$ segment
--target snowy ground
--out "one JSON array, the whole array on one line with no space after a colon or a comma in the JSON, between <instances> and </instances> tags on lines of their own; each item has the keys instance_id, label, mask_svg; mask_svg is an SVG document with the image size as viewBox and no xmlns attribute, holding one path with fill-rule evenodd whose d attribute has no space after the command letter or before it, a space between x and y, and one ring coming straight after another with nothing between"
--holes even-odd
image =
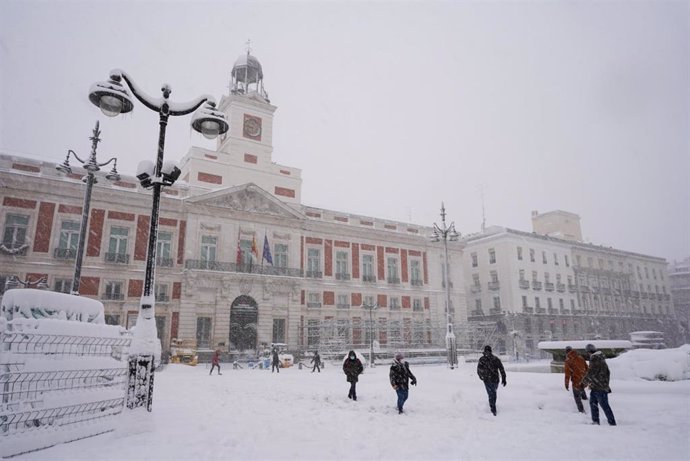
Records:
<instances>
[{"instance_id":1,"label":"snowy ground","mask_svg":"<svg viewBox=\"0 0 690 461\"><path fill-rule=\"evenodd\" d=\"M345 460L385 459L532 460L690 460L690 385L685 358L686 380L671 382L647 381L628 373L625 380L616 379L616 368L634 368L629 357L609 360L613 376L610 402L619 425L608 427L602 414L602 426L591 426L589 416L578 414L571 394L563 388L563 374L537 373L508 368L508 386L499 390L497 418L490 414L484 389L475 372L476 364L467 363L452 371L439 365L412 366L420 385L411 389L405 415L396 414L395 395L388 382L388 365L366 370L359 382L357 403L347 399L348 385L339 367L330 364L319 374L295 367L274 374L265 370L232 370L226 363L222 376L209 376L207 366L172 365L157 373L152 414L136 413L119 431L19 456L18 460L204 460L334 459Z\"/></svg>"}]
</instances>

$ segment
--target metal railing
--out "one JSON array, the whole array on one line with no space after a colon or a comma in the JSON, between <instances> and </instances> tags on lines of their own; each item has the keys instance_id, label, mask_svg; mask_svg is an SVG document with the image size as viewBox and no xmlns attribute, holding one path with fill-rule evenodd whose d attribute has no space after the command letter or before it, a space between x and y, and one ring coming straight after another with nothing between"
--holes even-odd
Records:
<instances>
[{"instance_id":1,"label":"metal railing","mask_svg":"<svg viewBox=\"0 0 690 461\"><path fill-rule=\"evenodd\" d=\"M283 267L266 265L264 266L255 264L243 263L238 264L233 262L212 261L206 260L195 260L189 259L185 261L185 268L195 270L206 270L226 272L251 273L253 274L298 277L302 277L304 272L300 269ZM303 276L310 277L313 272L308 272ZM317 272L319 279L321 276L321 272Z\"/></svg>"},{"instance_id":2,"label":"metal railing","mask_svg":"<svg viewBox=\"0 0 690 461\"><path fill-rule=\"evenodd\" d=\"M68 259L66 260L75 259L76 257L77 251L76 249L66 248L55 248L54 251L54 258L57 259Z\"/></svg>"},{"instance_id":3,"label":"metal railing","mask_svg":"<svg viewBox=\"0 0 690 461\"><path fill-rule=\"evenodd\" d=\"M129 254L119 253L105 253L105 261L110 263L123 264L128 264L129 262Z\"/></svg>"},{"instance_id":4,"label":"metal railing","mask_svg":"<svg viewBox=\"0 0 690 461\"><path fill-rule=\"evenodd\" d=\"M157 257L156 260L156 265L162 267L172 267L174 264L174 259L172 258L166 257L168 258L161 257Z\"/></svg>"},{"instance_id":5,"label":"metal railing","mask_svg":"<svg viewBox=\"0 0 690 461\"><path fill-rule=\"evenodd\" d=\"M350 280L351 276L349 273L336 273L335 276L336 280L343 280L345 281Z\"/></svg>"}]
</instances>

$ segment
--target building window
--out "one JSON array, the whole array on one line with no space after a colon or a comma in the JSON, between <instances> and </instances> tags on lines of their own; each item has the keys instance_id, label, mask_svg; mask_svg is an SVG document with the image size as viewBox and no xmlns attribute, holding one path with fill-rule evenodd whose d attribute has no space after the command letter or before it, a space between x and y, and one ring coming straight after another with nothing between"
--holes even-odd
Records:
<instances>
[{"instance_id":1,"label":"building window","mask_svg":"<svg viewBox=\"0 0 690 461\"><path fill-rule=\"evenodd\" d=\"M603 270L604 268L604 260L600 258L598 258L598 265L600 270Z\"/></svg>"},{"instance_id":2,"label":"building window","mask_svg":"<svg viewBox=\"0 0 690 461\"><path fill-rule=\"evenodd\" d=\"M154 283L155 298L156 302L160 302L162 303L169 302L170 299L168 293L168 288L169 288L168 284L158 283Z\"/></svg>"},{"instance_id":3,"label":"building window","mask_svg":"<svg viewBox=\"0 0 690 461\"><path fill-rule=\"evenodd\" d=\"M214 236L204 235L201 241L201 262L212 262L216 261L217 243L217 237Z\"/></svg>"},{"instance_id":4,"label":"building window","mask_svg":"<svg viewBox=\"0 0 690 461\"><path fill-rule=\"evenodd\" d=\"M527 296L522 296L522 307L528 307L527 300Z\"/></svg>"},{"instance_id":5,"label":"building window","mask_svg":"<svg viewBox=\"0 0 690 461\"><path fill-rule=\"evenodd\" d=\"M553 255L554 263L555 265L559 265L559 262L557 253L554 252Z\"/></svg>"},{"instance_id":6,"label":"building window","mask_svg":"<svg viewBox=\"0 0 690 461\"><path fill-rule=\"evenodd\" d=\"M494 284L499 282L498 278L497 271L492 271L490 272L491 282L494 283Z\"/></svg>"},{"instance_id":7,"label":"building window","mask_svg":"<svg viewBox=\"0 0 690 461\"><path fill-rule=\"evenodd\" d=\"M566 267L570 267L569 259L568 255L564 255L564 259L565 265Z\"/></svg>"},{"instance_id":8,"label":"building window","mask_svg":"<svg viewBox=\"0 0 690 461\"><path fill-rule=\"evenodd\" d=\"M397 297L393 297L393 296L389 298L389 306L391 310L399 310L400 308L400 299Z\"/></svg>"},{"instance_id":9,"label":"building window","mask_svg":"<svg viewBox=\"0 0 690 461\"><path fill-rule=\"evenodd\" d=\"M572 310L575 310L575 301L576 300L572 299L570 301L570 306Z\"/></svg>"},{"instance_id":10,"label":"building window","mask_svg":"<svg viewBox=\"0 0 690 461\"><path fill-rule=\"evenodd\" d=\"M127 246L129 229L124 227L112 227L110 233L108 251L106 254L106 261L120 263L128 263Z\"/></svg>"},{"instance_id":11,"label":"building window","mask_svg":"<svg viewBox=\"0 0 690 461\"><path fill-rule=\"evenodd\" d=\"M496 259L495 248L494 250L493 248L488 250L489 256L489 263L492 264L496 263Z\"/></svg>"},{"instance_id":12,"label":"building window","mask_svg":"<svg viewBox=\"0 0 690 461\"><path fill-rule=\"evenodd\" d=\"M344 319L340 320L337 320L336 327L337 325L337 338L347 344L351 343L350 342L350 324L349 320Z\"/></svg>"},{"instance_id":13,"label":"building window","mask_svg":"<svg viewBox=\"0 0 690 461\"><path fill-rule=\"evenodd\" d=\"M211 317L197 317L196 336L197 344L197 348L209 348L210 344L211 332Z\"/></svg>"},{"instance_id":14,"label":"building window","mask_svg":"<svg viewBox=\"0 0 690 461\"><path fill-rule=\"evenodd\" d=\"M501 305L500 298L499 296L494 296L493 299L493 308L497 310L499 310L501 309Z\"/></svg>"},{"instance_id":15,"label":"building window","mask_svg":"<svg viewBox=\"0 0 690 461\"><path fill-rule=\"evenodd\" d=\"M420 261L413 258L410 262L410 281L411 285L416 286L422 286L421 266Z\"/></svg>"},{"instance_id":16,"label":"building window","mask_svg":"<svg viewBox=\"0 0 690 461\"><path fill-rule=\"evenodd\" d=\"M286 319L273 319L273 331L272 333L273 343L285 343L286 335Z\"/></svg>"},{"instance_id":17,"label":"building window","mask_svg":"<svg viewBox=\"0 0 690 461\"><path fill-rule=\"evenodd\" d=\"M648 279L649 279L649 274L648 267L645 266L644 268L645 278Z\"/></svg>"},{"instance_id":18,"label":"building window","mask_svg":"<svg viewBox=\"0 0 690 461\"><path fill-rule=\"evenodd\" d=\"M254 262L254 255L252 251L252 246L254 239L251 240L247 239L241 239L239 243L239 248L240 254L239 261L242 267L240 269L244 271L250 271L252 266ZM257 250L258 253L258 247Z\"/></svg>"},{"instance_id":19,"label":"building window","mask_svg":"<svg viewBox=\"0 0 690 461\"><path fill-rule=\"evenodd\" d=\"M364 297L364 304L368 306L372 306L376 305L376 301L373 295L367 295L365 296Z\"/></svg>"},{"instance_id":20,"label":"building window","mask_svg":"<svg viewBox=\"0 0 690 461\"><path fill-rule=\"evenodd\" d=\"M525 280L525 271L524 269L520 269L519 272L519 279L520 281Z\"/></svg>"},{"instance_id":21,"label":"building window","mask_svg":"<svg viewBox=\"0 0 690 461\"><path fill-rule=\"evenodd\" d=\"M479 274L474 274L472 275L473 281L473 285L476 287L480 287L480 279Z\"/></svg>"},{"instance_id":22,"label":"building window","mask_svg":"<svg viewBox=\"0 0 690 461\"><path fill-rule=\"evenodd\" d=\"M53 291L63 293L68 293L68 295L71 291L72 285L72 280L70 279L55 279L54 282L54 287Z\"/></svg>"},{"instance_id":23,"label":"building window","mask_svg":"<svg viewBox=\"0 0 690 461\"><path fill-rule=\"evenodd\" d=\"M348 294L339 294L338 293L336 302L338 308L348 308L350 307L349 296Z\"/></svg>"},{"instance_id":24,"label":"building window","mask_svg":"<svg viewBox=\"0 0 690 461\"><path fill-rule=\"evenodd\" d=\"M550 283L550 274L547 272L545 272L544 275L544 281L546 284Z\"/></svg>"},{"instance_id":25,"label":"building window","mask_svg":"<svg viewBox=\"0 0 690 461\"><path fill-rule=\"evenodd\" d=\"M19 248L24 245L26 241L29 219L29 215L8 214L6 218L2 244L5 248L13 250Z\"/></svg>"},{"instance_id":26,"label":"building window","mask_svg":"<svg viewBox=\"0 0 690 461\"><path fill-rule=\"evenodd\" d=\"M387 257L387 266L388 280L387 278L388 283L396 284L400 282L398 271L398 259L394 257Z\"/></svg>"},{"instance_id":27,"label":"building window","mask_svg":"<svg viewBox=\"0 0 690 461\"><path fill-rule=\"evenodd\" d=\"M539 297L535 297L535 308L540 308L540 299Z\"/></svg>"},{"instance_id":28,"label":"building window","mask_svg":"<svg viewBox=\"0 0 690 461\"><path fill-rule=\"evenodd\" d=\"M552 309L553 307L552 298L548 297L550 298L547 298L547 305L548 309Z\"/></svg>"},{"instance_id":29,"label":"building window","mask_svg":"<svg viewBox=\"0 0 690 461\"><path fill-rule=\"evenodd\" d=\"M311 319L307 323L307 340L308 346L318 346L320 342L320 334L319 321Z\"/></svg>"},{"instance_id":30,"label":"building window","mask_svg":"<svg viewBox=\"0 0 690 461\"><path fill-rule=\"evenodd\" d=\"M307 277L314 278L320 278L322 275L320 263L321 261L320 249L316 248L308 248L307 253Z\"/></svg>"},{"instance_id":31,"label":"building window","mask_svg":"<svg viewBox=\"0 0 690 461\"><path fill-rule=\"evenodd\" d=\"M538 279L538 275L537 271L532 271L532 281L537 281Z\"/></svg>"},{"instance_id":32,"label":"building window","mask_svg":"<svg viewBox=\"0 0 690 461\"><path fill-rule=\"evenodd\" d=\"M376 278L374 274L374 256L371 254L362 254L362 280L365 282L375 282Z\"/></svg>"},{"instance_id":33,"label":"building window","mask_svg":"<svg viewBox=\"0 0 690 461\"><path fill-rule=\"evenodd\" d=\"M310 292L309 294L308 292L307 303L307 307L312 308L317 308L321 307L321 298L320 293L316 292Z\"/></svg>"},{"instance_id":34,"label":"building window","mask_svg":"<svg viewBox=\"0 0 690 461\"><path fill-rule=\"evenodd\" d=\"M123 283L118 281L108 281L105 285L105 291L103 297L106 300L123 300L124 298Z\"/></svg>"},{"instance_id":35,"label":"building window","mask_svg":"<svg viewBox=\"0 0 690 461\"><path fill-rule=\"evenodd\" d=\"M522 259L523 261L523 256L522 247L518 246L517 249L517 259L521 261Z\"/></svg>"},{"instance_id":36,"label":"building window","mask_svg":"<svg viewBox=\"0 0 690 461\"><path fill-rule=\"evenodd\" d=\"M391 321L389 324L389 340L392 346L396 347L395 346L401 343L401 321Z\"/></svg>"},{"instance_id":37,"label":"building window","mask_svg":"<svg viewBox=\"0 0 690 461\"><path fill-rule=\"evenodd\" d=\"M478 262L477 253L471 253L472 268L473 267L478 267Z\"/></svg>"},{"instance_id":38,"label":"building window","mask_svg":"<svg viewBox=\"0 0 690 461\"><path fill-rule=\"evenodd\" d=\"M172 233L167 231L159 231L156 244L156 263L161 266L167 267L171 267L173 265L172 252Z\"/></svg>"},{"instance_id":39,"label":"building window","mask_svg":"<svg viewBox=\"0 0 690 461\"><path fill-rule=\"evenodd\" d=\"M350 278L348 259L349 259L349 254L344 251L336 251L336 278L340 280L349 280Z\"/></svg>"},{"instance_id":40,"label":"building window","mask_svg":"<svg viewBox=\"0 0 690 461\"><path fill-rule=\"evenodd\" d=\"M80 223L76 221L63 221L61 224L61 228L57 251L55 256L60 259L70 259L76 257L76 254L79 241L80 227Z\"/></svg>"},{"instance_id":41,"label":"building window","mask_svg":"<svg viewBox=\"0 0 690 461\"><path fill-rule=\"evenodd\" d=\"M562 311L564 308L564 300L561 298L559 298L559 307Z\"/></svg>"},{"instance_id":42,"label":"building window","mask_svg":"<svg viewBox=\"0 0 690 461\"><path fill-rule=\"evenodd\" d=\"M288 245L281 243L274 244L273 265L275 267L284 268L288 268Z\"/></svg>"},{"instance_id":43,"label":"building window","mask_svg":"<svg viewBox=\"0 0 690 461\"><path fill-rule=\"evenodd\" d=\"M412 305L413 311L418 312L424 311L423 310L422 305L422 300L419 298L413 298L412 301Z\"/></svg>"},{"instance_id":44,"label":"building window","mask_svg":"<svg viewBox=\"0 0 690 461\"><path fill-rule=\"evenodd\" d=\"M531 262L535 262L535 250L533 249L529 249L530 256L530 260Z\"/></svg>"},{"instance_id":45,"label":"building window","mask_svg":"<svg viewBox=\"0 0 690 461\"><path fill-rule=\"evenodd\" d=\"M481 311L482 307L482 304L481 299L475 299L475 308L477 311Z\"/></svg>"},{"instance_id":46,"label":"building window","mask_svg":"<svg viewBox=\"0 0 690 461\"><path fill-rule=\"evenodd\" d=\"M108 325L119 326L120 324L120 315L116 314L105 314L104 316L105 320L105 324Z\"/></svg>"},{"instance_id":47,"label":"building window","mask_svg":"<svg viewBox=\"0 0 690 461\"><path fill-rule=\"evenodd\" d=\"M542 260L543 264L547 264L547 260L546 251L542 251Z\"/></svg>"}]
</instances>

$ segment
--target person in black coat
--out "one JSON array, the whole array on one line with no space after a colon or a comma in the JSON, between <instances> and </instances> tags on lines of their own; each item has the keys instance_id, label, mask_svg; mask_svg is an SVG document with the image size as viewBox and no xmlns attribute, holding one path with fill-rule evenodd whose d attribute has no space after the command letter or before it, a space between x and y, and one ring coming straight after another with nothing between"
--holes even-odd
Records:
<instances>
[{"instance_id":1,"label":"person in black coat","mask_svg":"<svg viewBox=\"0 0 690 461\"><path fill-rule=\"evenodd\" d=\"M312 370L312 374L316 369L320 374L320 363L321 365L320 356L318 352L319 351L315 351L313 357L311 361L314 365Z\"/></svg>"},{"instance_id":2,"label":"person in black coat","mask_svg":"<svg viewBox=\"0 0 690 461\"><path fill-rule=\"evenodd\" d=\"M348 398L357 401L356 390L356 384L358 381L358 377L363 371L363 366L361 361L357 357L354 351L350 350L343 364L343 372L346 374L347 380L350 384L350 389L348 394Z\"/></svg>"},{"instance_id":3,"label":"person in black coat","mask_svg":"<svg viewBox=\"0 0 690 461\"><path fill-rule=\"evenodd\" d=\"M585 351L589 354L589 367L586 374L581 382L590 388L590 404L591 416L593 424L600 424L599 417L599 407L600 405L609 423L612 427L617 425L614 415L608 401L608 395L611 391L609 386L610 372L603 355L593 344L587 344Z\"/></svg>"},{"instance_id":4,"label":"person in black coat","mask_svg":"<svg viewBox=\"0 0 690 461\"><path fill-rule=\"evenodd\" d=\"M275 369L279 374L280 368L280 361L278 352L277 348L273 348L272 353L272 365L271 370L273 374L274 370Z\"/></svg>"},{"instance_id":5,"label":"person in black coat","mask_svg":"<svg viewBox=\"0 0 690 461\"><path fill-rule=\"evenodd\" d=\"M409 384L416 385L417 383L416 377L412 374L407 361L403 361L403 353L396 353L394 362L391 366L389 376L390 382L398 397L397 406L399 414L403 414L403 406L409 395Z\"/></svg>"},{"instance_id":6,"label":"person in black coat","mask_svg":"<svg viewBox=\"0 0 690 461\"><path fill-rule=\"evenodd\" d=\"M505 387L507 383L505 370L500 359L492 354L492 350L490 346L486 345L483 352L483 356L478 360L477 373L479 377L484 383L487 392L491 411L494 416L497 414L496 406L497 392L499 381L499 372L502 384Z\"/></svg>"}]
</instances>

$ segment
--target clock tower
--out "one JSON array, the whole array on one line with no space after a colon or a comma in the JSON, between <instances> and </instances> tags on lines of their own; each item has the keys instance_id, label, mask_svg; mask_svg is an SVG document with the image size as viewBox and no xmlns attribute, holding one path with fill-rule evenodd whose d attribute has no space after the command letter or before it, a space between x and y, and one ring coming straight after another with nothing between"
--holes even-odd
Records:
<instances>
[{"instance_id":1,"label":"clock tower","mask_svg":"<svg viewBox=\"0 0 690 461\"><path fill-rule=\"evenodd\" d=\"M236 60L232 69L229 94L222 96L217 109L225 113L230 129L218 139L215 152L193 146L182 160L182 178L193 186L208 189L216 189L253 183L284 201L292 203L300 203L301 189L301 169L275 164L272 159L273 147L273 119L277 107L271 104L267 93L264 88L262 66L256 57L252 55L249 49Z\"/></svg>"}]
</instances>

